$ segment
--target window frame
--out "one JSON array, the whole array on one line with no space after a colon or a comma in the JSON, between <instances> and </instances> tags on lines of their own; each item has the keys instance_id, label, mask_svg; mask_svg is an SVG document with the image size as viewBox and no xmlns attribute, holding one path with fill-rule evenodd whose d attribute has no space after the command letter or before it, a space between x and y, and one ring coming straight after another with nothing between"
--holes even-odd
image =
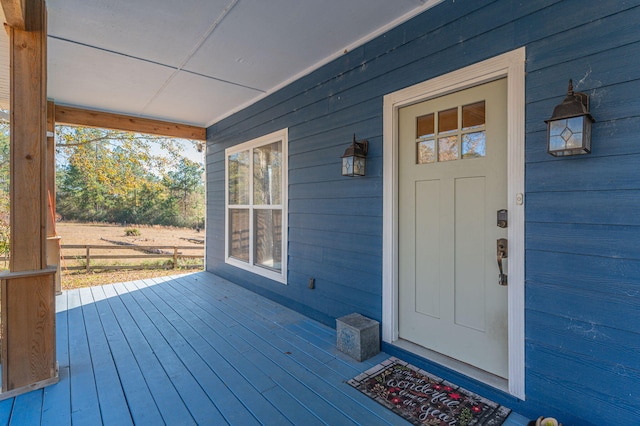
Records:
<instances>
[{"instance_id":1,"label":"window frame","mask_svg":"<svg viewBox=\"0 0 640 426\"><path fill-rule=\"evenodd\" d=\"M280 130L225 149L225 223L224 227L225 255L225 263L287 285L288 235L288 216L287 212L288 202L288 128ZM281 257L281 267L279 271L255 264L255 232L254 221L255 210L265 210L265 205L254 204L254 191L253 150L277 142L281 142L281 157L281 204L272 205L268 207L281 211L282 220ZM249 204L229 204L229 157L243 151L249 151L249 169L248 178ZM249 212L249 261L245 262L237 258L230 256L229 213L232 208L246 208Z\"/></svg>"}]
</instances>

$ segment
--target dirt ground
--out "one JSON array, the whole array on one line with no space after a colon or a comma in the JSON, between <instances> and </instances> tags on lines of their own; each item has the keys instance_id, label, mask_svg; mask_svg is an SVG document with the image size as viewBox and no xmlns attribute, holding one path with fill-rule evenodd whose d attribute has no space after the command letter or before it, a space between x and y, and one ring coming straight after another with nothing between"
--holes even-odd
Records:
<instances>
[{"instance_id":1,"label":"dirt ground","mask_svg":"<svg viewBox=\"0 0 640 426\"><path fill-rule=\"evenodd\" d=\"M191 239L204 240L204 231L199 232L190 228L184 228L164 227L140 225L129 225L125 226L108 224L99 224L64 222L60 222L56 223L56 232L61 238L61 244L109 244L100 238L103 238L133 243L140 245L158 245L199 246L183 238ZM140 231L141 236L125 236L125 229L135 228Z\"/></svg>"},{"instance_id":2,"label":"dirt ground","mask_svg":"<svg viewBox=\"0 0 640 426\"><path fill-rule=\"evenodd\" d=\"M199 244L195 241L204 241L204 231L198 232L194 229L137 225L130 225L124 226L118 225L63 222L57 222L56 227L57 235L61 237L60 245L114 245L106 240L130 243L142 246L191 246L195 250L180 250L186 254L201 254L204 248L204 244ZM76 260L75 256L86 255L86 249L62 249L62 289L74 288L135 280L153 277L192 272L195 269L157 269L106 271L93 271L88 274L84 270L78 271L66 270L67 267L82 265L82 260ZM139 251L124 249L91 249L91 255L141 255ZM146 261L140 258L129 260L95 260L90 263L109 264L138 264ZM140 232L140 236L126 236L124 230L134 228ZM161 262L162 259L146 260Z\"/></svg>"}]
</instances>

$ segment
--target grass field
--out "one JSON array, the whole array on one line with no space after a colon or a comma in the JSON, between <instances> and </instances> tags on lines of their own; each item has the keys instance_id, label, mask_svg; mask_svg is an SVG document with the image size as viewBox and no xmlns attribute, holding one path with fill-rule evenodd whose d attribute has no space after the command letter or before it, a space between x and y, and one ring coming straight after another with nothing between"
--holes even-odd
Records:
<instances>
[{"instance_id":1,"label":"grass field","mask_svg":"<svg viewBox=\"0 0 640 426\"><path fill-rule=\"evenodd\" d=\"M143 246L157 245L162 246L192 246L197 249L191 253L195 254L202 251L204 245L193 242L199 240L204 241L204 233L188 228L163 227L139 225L131 225L123 226L119 225L86 223L58 222L56 226L57 234L61 237L60 244L65 245L112 245L111 241L125 242ZM104 271L69 271L64 268L83 263L73 257L86 254L84 249L64 249L62 253L62 274L61 281L63 289L74 288L128 281L160 276L191 272L194 269L155 269ZM139 255L140 251L124 249L91 250L91 254L120 255ZM114 261L100 260L95 263L117 265L129 265L151 261L140 259ZM137 229L141 235L133 236L127 236L124 231L132 228ZM163 259L153 259L154 263L163 262Z\"/></svg>"}]
</instances>

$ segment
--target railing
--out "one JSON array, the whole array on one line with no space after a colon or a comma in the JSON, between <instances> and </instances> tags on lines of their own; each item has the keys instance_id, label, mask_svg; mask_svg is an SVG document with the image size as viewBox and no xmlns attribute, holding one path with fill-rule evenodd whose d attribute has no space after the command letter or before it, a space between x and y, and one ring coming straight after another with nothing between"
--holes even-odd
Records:
<instances>
[{"instance_id":1,"label":"railing","mask_svg":"<svg viewBox=\"0 0 640 426\"><path fill-rule=\"evenodd\" d=\"M85 269L89 273L92 268L91 261L96 260L135 259L160 259L164 258L172 260L172 269L178 268L179 259L204 259L204 248L196 246L160 246L156 245L152 246L124 245L61 245L62 250L61 254L64 260L63 265L63 270L78 270ZM130 265L93 265L93 269L109 270L122 269L147 269L164 268L164 265L153 266L138 264ZM126 250L145 251L148 253L142 254L126 254L122 255L104 254L95 254L95 251L101 250ZM65 254L65 250L78 250L83 248L85 254ZM180 250L198 250L203 253L198 254L184 254ZM79 266L67 265L70 261L84 261L84 265ZM199 268L203 265L184 265L184 267L191 268ZM172 250L169 252L162 251L167 249ZM90 252L94 250L93 254Z\"/></svg>"}]
</instances>

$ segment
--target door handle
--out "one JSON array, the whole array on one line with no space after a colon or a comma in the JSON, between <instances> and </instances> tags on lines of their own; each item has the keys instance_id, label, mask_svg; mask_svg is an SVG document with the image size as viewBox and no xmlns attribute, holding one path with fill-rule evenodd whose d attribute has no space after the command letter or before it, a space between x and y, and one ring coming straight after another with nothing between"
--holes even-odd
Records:
<instances>
[{"instance_id":1,"label":"door handle","mask_svg":"<svg viewBox=\"0 0 640 426\"><path fill-rule=\"evenodd\" d=\"M498 284L505 287L508 283L507 274L503 274L503 269L502 260L508 257L508 242L506 238L501 238L497 240L497 260L499 271Z\"/></svg>"}]
</instances>

